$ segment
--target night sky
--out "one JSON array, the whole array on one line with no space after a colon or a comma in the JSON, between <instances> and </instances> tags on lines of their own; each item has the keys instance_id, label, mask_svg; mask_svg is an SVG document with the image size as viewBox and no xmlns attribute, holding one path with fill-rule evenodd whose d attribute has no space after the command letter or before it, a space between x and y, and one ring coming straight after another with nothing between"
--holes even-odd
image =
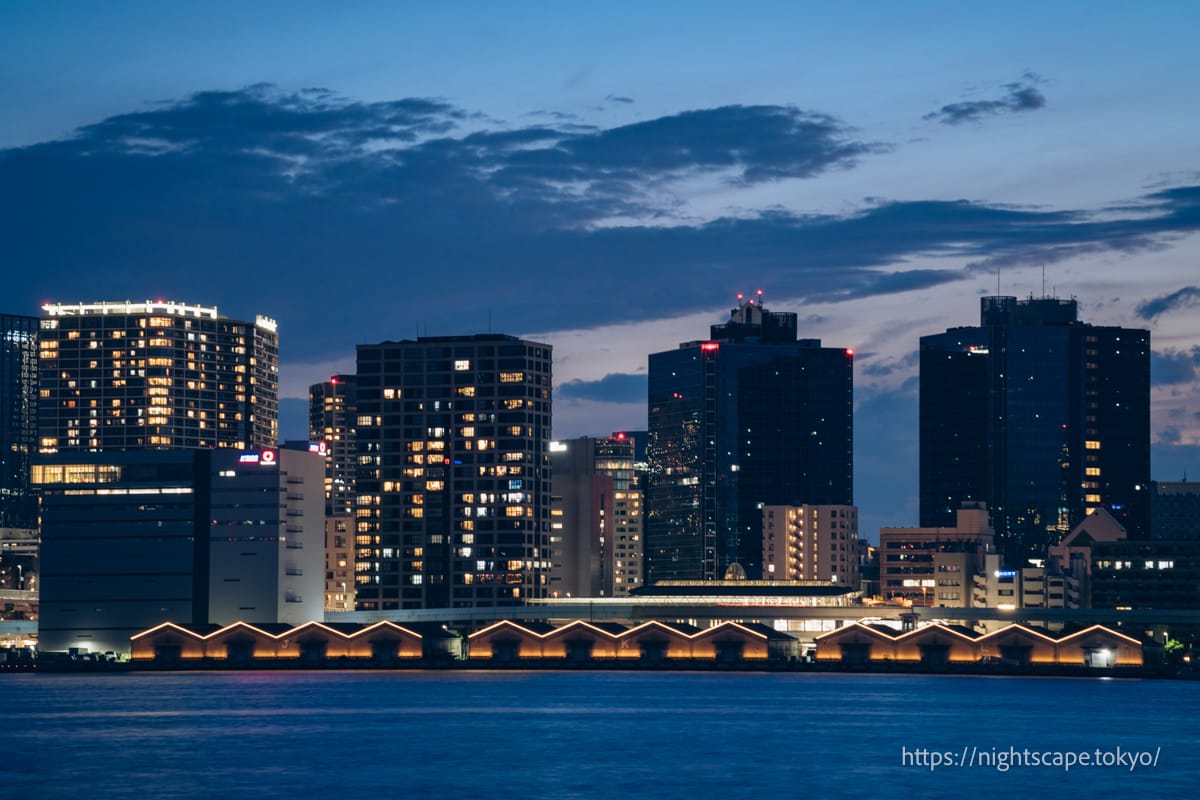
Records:
<instances>
[{"instance_id":1,"label":"night sky","mask_svg":"<svg viewBox=\"0 0 1200 800\"><path fill-rule=\"evenodd\" d=\"M729 312L737 292L763 289L770 309L798 312L802 336L856 351L856 494L862 534L874 540L879 524L917 524L916 353L919 336L977 322L980 295L1002 294L1075 296L1085 321L1150 328L1154 347L1154 478L1200 478L1200 106L1196 99L1198 6L1192 3L1007 3L984 10L959 3L603 3L581 10L559 3L354 4L352 10L315 2L49 4L9 0L0 14L0 252L6 290L0 312L37 314L41 303L160 298L216 306L229 317L268 315L280 322L284 435L304 437L307 385L353 368L355 343L490 330L541 339L555 346L555 436L565 437L645 427L646 354L701 337Z\"/></svg>"}]
</instances>

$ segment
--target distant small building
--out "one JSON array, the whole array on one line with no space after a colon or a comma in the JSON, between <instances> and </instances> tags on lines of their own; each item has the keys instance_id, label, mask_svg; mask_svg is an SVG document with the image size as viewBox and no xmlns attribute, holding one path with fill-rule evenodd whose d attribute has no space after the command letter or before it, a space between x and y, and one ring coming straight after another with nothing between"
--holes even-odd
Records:
<instances>
[{"instance_id":1,"label":"distant small building","mask_svg":"<svg viewBox=\"0 0 1200 800\"><path fill-rule=\"evenodd\" d=\"M1056 634L1030 626L1011 624L983 635L964 627L933 624L906 631L885 626L855 623L817 637L816 659L820 662L834 662L865 667L887 663L918 664L928 667L993 663L1015 667L1046 666L1103 668L1144 666L1143 643L1139 640L1104 626L1096 625L1067 634Z\"/></svg>"},{"instance_id":2,"label":"distant small building","mask_svg":"<svg viewBox=\"0 0 1200 800\"><path fill-rule=\"evenodd\" d=\"M1155 481L1151 483L1150 503L1151 507L1151 538L1175 541L1193 541L1200 540L1200 483L1185 480L1174 482Z\"/></svg>"},{"instance_id":3,"label":"distant small building","mask_svg":"<svg viewBox=\"0 0 1200 800\"><path fill-rule=\"evenodd\" d=\"M355 610L356 589L354 567L355 546L354 541L354 516L326 516L325 523L325 594L324 608L326 612L350 612Z\"/></svg>"},{"instance_id":4,"label":"distant small building","mask_svg":"<svg viewBox=\"0 0 1200 800\"><path fill-rule=\"evenodd\" d=\"M505 621L497 622L469 636L469 658L508 664L553 661L580 663L603 660L620 660L654 664L681 661L732 663L790 660L798 656L798 643L794 637L758 623L726 622L704 629L680 623L647 622L630 628L613 623L598 623L576 620L557 627L543 623Z\"/></svg>"},{"instance_id":5,"label":"distant small building","mask_svg":"<svg viewBox=\"0 0 1200 800\"><path fill-rule=\"evenodd\" d=\"M859 586L859 549L857 508L851 505L765 505L762 510L762 529L764 578L789 581L820 580L847 586Z\"/></svg>"},{"instance_id":6,"label":"distant small building","mask_svg":"<svg viewBox=\"0 0 1200 800\"><path fill-rule=\"evenodd\" d=\"M1152 541L1120 541L1094 544L1091 551L1091 608L1170 609L1200 609L1200 541Z\"/></svg>"},{"instance_id":7,"label":"distant small building","mask_svg":"<svg viewBox=\"0 0 1200 800\"><path fill-rule=\"evenodd\" d=\"M970 607L974 588L974 575L984 566L984 556L993 550L994 539L986 508L983 503L967 502L957 512L956 527L880 528L880 582L884 600L923 606Z\"/></svg>"},{"instance_id":8,"label":"distant small building","mask_svg":"<svg viewBox=\"0 0 1200 800\"><path fill-rule=\"evenodd\" d=\"M635 466L635 440L622 432L605 437L583 437L550 443L552 500L550 545L552 565L549 577L549 597L623 597L643 583L643 492Z\"/></svg>"},{"instance_id":9,"label":"distant small building","mask_svg":"<svg viewBox=\"0 0 1200 800\"><path fill-rule=\"evenodd\" d=\"M207 625L201 626L164 623L133 635L130 646L132 661L155 662L167 666L204 661L230 665L245 666L264 661L324 662L330 659L352 659L387 664L421 659L423 652L423 636L412 629L389 622L381 622L368 625L327 624L313 621L297 626L275 624L253 625L240 621L224 626Z\"/></svg>"}]
</instances>

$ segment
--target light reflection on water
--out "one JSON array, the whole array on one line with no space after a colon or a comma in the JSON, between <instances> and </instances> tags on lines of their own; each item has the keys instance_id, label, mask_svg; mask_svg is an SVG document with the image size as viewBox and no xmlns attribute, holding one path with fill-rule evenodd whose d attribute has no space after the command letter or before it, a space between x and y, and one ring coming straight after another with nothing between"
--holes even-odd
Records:
<instances>
[{"instance_id":1,"label":"light reflection on water","mask_svg":"<svg viewBox=\"0 0 1200 800\"><path fill-rule=\"evenodd\" d=\"M867 797L922 793L996 792L1070 797L1190 796L1200 764L1193 724L1200 714L1200 684L1164 681L853 675L596 672L319 672L101 675L1 675L0 797L95 798L321 797L498 796L593 798L630 797ZM1158 769L991 770L901 768L900 747L960 750L965 745L989 748L1163 750Z\"/></svg>"}]
</instances>

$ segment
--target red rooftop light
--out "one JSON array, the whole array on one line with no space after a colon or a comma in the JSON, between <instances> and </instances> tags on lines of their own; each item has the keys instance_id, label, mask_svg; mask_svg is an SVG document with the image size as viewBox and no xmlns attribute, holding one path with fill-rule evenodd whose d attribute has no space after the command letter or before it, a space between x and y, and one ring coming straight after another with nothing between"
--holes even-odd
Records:
<instances>
[{"instance_id":1,"label":"red rooftop light","mask_svg":"<svg viewBox=\"0 0 1200 800\"><path fill-rule=\"evenodd\" d=\"M715 342L705 342L700 345L700 349L703 351L710 352L717 351L719 348L719 344Z\"/></svg>"},{"instance_id":2,"label":"red rooftop light","mask_svg":"<svg viewBox=\"0 0 1200 800\"><path fill-rule=\"evenodd\" d=\"M849 357L853 358L855 352L853 348L847 348L845 351L846 356Z\"/></svg>"}]
</instances>

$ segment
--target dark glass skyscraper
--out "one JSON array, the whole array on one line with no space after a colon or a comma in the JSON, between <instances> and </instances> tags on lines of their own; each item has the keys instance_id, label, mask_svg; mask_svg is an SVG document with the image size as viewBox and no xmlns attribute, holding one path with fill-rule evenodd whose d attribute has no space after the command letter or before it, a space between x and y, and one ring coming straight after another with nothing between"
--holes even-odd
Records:
<instances>
[{"instance_id":1,"label":"dark glass skyscraper","mask_svg":"<svg viewBox=\"0 0 1200 800\"><path fill-rule=\"evenodd\" d=\"M1077 301L1043 298L984 297L979 328L956 328L920 339L920 514L922 527L951 526L962 501L987 501L999 545L1014 559L1040 553L1098 507L1107 507L1136 539L1147 534L1150 469L1149 364L1150 338L1146 330L1091 325L1078 321Z\"/></svg>"},{"instance_id":2,"label":"dark glass skyscraper","mask_svg":"<svg viewBox=\"0 0 1200 800\"><path fill-rule=\"evenodd\" d=\"M819 339L798 339L796 314L771 312L750 300L732 311L729 322L712 326L709 340L684 343L676 350L653 354L649 357L649 421L646 541L647 581L721 579L732 564L739 564L750 579L762 576L762 509L764 505L852 505L853 350L821 347Z\"/></svg>"},{"instance_id":3,"label":"dark glass skyscraper","mask_svg":"<svg viewBox=\"0 0 1200 800\"><path fill-rule=\"evenodd\" d=\"M38 321L35 317L0 315L0 528L32 529L37 527L37 502L30 486L30 459L37 447Z\"/></svg>"}]
</instances>

